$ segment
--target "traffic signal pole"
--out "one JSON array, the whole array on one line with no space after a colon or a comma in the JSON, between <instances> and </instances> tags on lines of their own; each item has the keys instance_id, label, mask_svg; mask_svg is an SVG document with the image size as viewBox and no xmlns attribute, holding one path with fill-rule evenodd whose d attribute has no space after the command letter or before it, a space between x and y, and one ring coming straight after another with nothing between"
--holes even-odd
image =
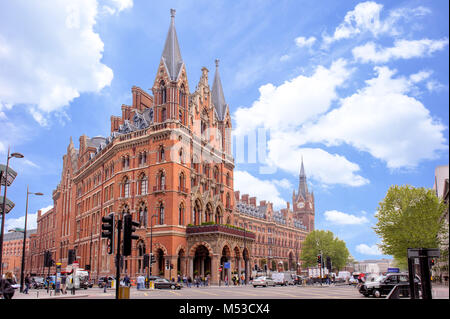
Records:
<instances>
[{"instance_id":1,"label":"traffic signal pole","mask_svg":"<svg viewBox=\"0 0 450 319\"><path fill-rule=\"evenodd\" d=\"M121 256L120 248L121 236L122 220L118 219L117 222L117 229L118 233L117 238L117 245L116 264L116 294L115 299L119 299L119 294L120 274L120 254Z\"/></svg>"}]
</instances>

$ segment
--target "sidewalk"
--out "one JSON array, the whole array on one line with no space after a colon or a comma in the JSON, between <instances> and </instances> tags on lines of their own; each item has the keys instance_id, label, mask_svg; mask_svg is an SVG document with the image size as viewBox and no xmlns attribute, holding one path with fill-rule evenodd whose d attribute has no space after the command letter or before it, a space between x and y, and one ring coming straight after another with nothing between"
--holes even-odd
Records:
<instances>
[{"instance_id":1,"label":"sidewalk","mask_svg":"<svg viewBox=\"0 0 450 319\"><path fill-rule=\"evenodd\" d=\"M34 290L32 291L31 291L27 294L21 293L18 291L14 294L13 299L29 299L33 300L40 299L38 300L45 299L65 299L78 298L89 297L89 295L83 291L84 292L78 291L77 291L75 295L73 295L69 292L66 293L68 294L63 294L55 295L54 291L51 290L48 294L46 290Z\"/></svg>"}]
</instances>

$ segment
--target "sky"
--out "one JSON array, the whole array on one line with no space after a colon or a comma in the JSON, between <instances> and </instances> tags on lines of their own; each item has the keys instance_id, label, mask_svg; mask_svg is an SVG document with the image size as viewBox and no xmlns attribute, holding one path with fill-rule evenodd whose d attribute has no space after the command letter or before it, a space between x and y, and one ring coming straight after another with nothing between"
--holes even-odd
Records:
<instances>
[{"instance_id":1,"label":"sky","mask_svg":"<svg viewBox=\"0 0 450 319\"><path fill-rule=\"evenodd\" d=\"M315 192L315 229L329 230L345 242L355 260L390 258L377 249L382 240L374 232L377 208L391 185L408 185L433 188L435 167L449 164L449 31L448 0L413 1L191 1L93 0L65 1L0 1L0 162L5 164L9 145L12 152L21 152L24 159L10 159L10 165L18 174L6 196L16 204L6 219L6 228L23 227L27 184L32 192L44 192L44 196L29 195L29 227L35 227L37 210L48 211L53 203L51 194L60 181L63 156L72 137L77 148L82 133L90 137L110 135L110 115L121 116L121 104L131 105L131 87L135 85L151 92L170 22L170 8L176 9L175 23L182 56L186 66L190 92L194 91L204 67L208 68L211 88L215 69L215 59L219 59L221 81L232 119L235 163L233 188L261 200L272 201L276 209L284 208L292 199L293 189L297 191L300 166L303 159L309 190Z\"/></svg>"}]
</instances>

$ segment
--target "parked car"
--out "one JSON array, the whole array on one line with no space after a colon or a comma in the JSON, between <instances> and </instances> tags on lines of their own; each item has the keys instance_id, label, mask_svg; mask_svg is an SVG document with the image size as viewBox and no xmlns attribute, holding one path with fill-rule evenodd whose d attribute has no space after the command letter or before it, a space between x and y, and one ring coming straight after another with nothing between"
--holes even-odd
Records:
<instances>
[{"instance_id":1,"label":"parked car","mask_svg":"<svg viewBox=\"0 0 450 319\"><path fill-rule=\"evenodd\" d=\"M358 283L358 279L353 278L355 277L350 277L348 280L349 285L357 285Z\"/></svg>"},{"instance_id":2,"label":"parked car","mask_svg":"<svg viewBox=\"0 0 450 319\"><path fill-rule=\"evenodd\" d=\"M105 283L104 281L105 277L106 276L101 276L103 277L99 277L97 283L98 281L98 286L99 288L103 288ZM108 283L107 288L111 288L112 281L116 279L112 276L108 276Z\"/></svg>"},{"instance_id":3,"label":"parked car","mask_svg":"<svg viewBox=\"0 0 450 319\"><path fill-rule=\"evenodd\" d=\"M371 296L378 298L384 295L388 295L394 287L398 285L400 290L400 295L405 297L409 297L409 277L408 273L389 273L385 276L378 277L375 281L367 282L362 285L358 291L366 297ZM415 278L415 282L420 289L420 279L416 274Z\"/></svg>"},{"instance_id":4,"label":"parked car","mask_svg":"<svg viewBox=\"0 0 450 319\"><path fill-rule=\"evenodd\" d=\"M155 289L173 289L171 290L177 289L181 289L182 287L179 283L173 282L170 281L164 278L159 278L154 280L154 285Z\"/></svg>"},{"instance_id":5,"label":"parked car","mask_svg":"<svg viewBox=\"0 0 450 319\"><path fill-rule=\"evenodd\" d=\"M39 289L44 288L45 284L44 283L44 278L42 277L36 277L38 276L30 278L32 281L31 288L35 289Z\"/></svg>"},{"instance_id":6,"label":"parked car","mask_svg":"<svg viewBox=\"0 0 450 319\"><path fill-rule=\"evenodd\" d=\"M271 286L275 286L276 284L274 280L270 277L265 276L261 276L253 280L252 283L253 287L261 286L266 287Z\"/></svg>"}]
</instances>

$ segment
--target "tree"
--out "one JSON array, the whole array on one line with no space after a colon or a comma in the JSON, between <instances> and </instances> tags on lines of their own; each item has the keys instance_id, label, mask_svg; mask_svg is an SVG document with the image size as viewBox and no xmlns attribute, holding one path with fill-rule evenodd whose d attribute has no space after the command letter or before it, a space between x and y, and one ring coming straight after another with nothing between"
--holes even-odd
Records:
<instances>
[{"instance_id":1,"label":"tree","mask_svg":"<svg viewBox=\"0 0 450 319\"><path fill-rule=\"evenodd\" d=\"M373 230L381 237L382 241L380 248L384 254L393 256L400 268L407 268L407 248L434 248L439 247L440 240L438 234L449 232L445 229L443 221L439 219L445 209L445 205L442 200L437 197L432 189L420 188L415 188L409 185L401 186L395 185L390 187L383 201L379 203L378 211L375 216L379 219Z\"/></svg>"},{"instance_id":2,"label":"tree","mask_svg":"<svg viewBox=\"0 0 450 319\"><path fill-rule=\"evenodd\" d=\"M344 241L337 239L331 231L315 230L308 234L303 244L303 247L300 258L306 267L317 267L317 257L321 252L325 263L327 256L331 258L332 264L332 268L338 270L345 266L349 257L349 252Z\"/></svg>"}]
</instances>

